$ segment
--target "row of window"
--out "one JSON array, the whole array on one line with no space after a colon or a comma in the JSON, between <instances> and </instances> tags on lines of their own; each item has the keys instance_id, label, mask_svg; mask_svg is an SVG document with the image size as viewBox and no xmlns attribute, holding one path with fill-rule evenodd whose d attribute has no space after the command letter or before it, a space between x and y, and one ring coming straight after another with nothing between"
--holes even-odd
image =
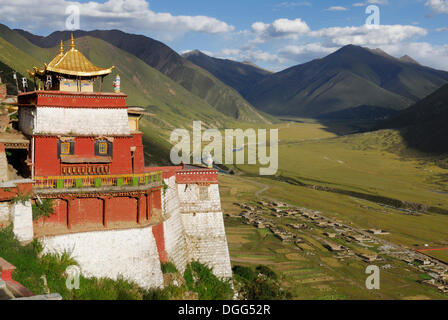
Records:
<instances>
[{"instance_id":1,"label":"row of window","mask_svg":"<svg viewBox=\"0 0 448 320\"><path fill-rule=\"evenodd\" d=\"M100 140L96 140L98 141L95 141L94 149L96 157L97 156L112 156L112 143L108 141ZM73 155L74 153L74 148L75 144L74 141L59 141L58 144L58 156L65 155Z\"/></svg>"}]
</instances>

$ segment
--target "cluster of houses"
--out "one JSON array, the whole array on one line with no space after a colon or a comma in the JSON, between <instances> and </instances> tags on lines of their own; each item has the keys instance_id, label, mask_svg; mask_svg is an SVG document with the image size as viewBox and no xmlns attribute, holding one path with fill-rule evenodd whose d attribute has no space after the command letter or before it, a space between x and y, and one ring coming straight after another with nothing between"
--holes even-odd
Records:
<instances>
[{"instance_id":1,"label":"cluster of houses","mask_svg":"<svg viewBox=\"0 0 448 320\"><path fill-rule=\"evenodd\" d=\"M444 293L448 293L448 265L439 260L433 259L413 250L404 248L377 237L390 234L387 230L373 228L364 230L358 229L322 215L317 211L299 207L294 207L284 203L274 201L268 202L259 200L256 204L240 203L234 203L240 206L242 210L240 214L245 224L252 225L258 228L267 228L278 238L283 241L299 244L305 241L298 234L287 230L283 225L297 231L310 231L315 228L322 229L325 238L314 237L326 248L330 251L336 253L336 257L341 260L355 257L369 263L383 260L381 256L390 256L403 261L427 274L432 279L420 281L423 283L437 288ZM355 243L363 247L372 247L379 244L383 244L379 249L380 255L370 250L355 252L335 239L340 239L347 243ZM295 218L296 222L283 224L281 218ZM280 225L276 224L275 218L280 218ZM391 267L388 263L383 269Z\"/></svg>"}]
</instances>

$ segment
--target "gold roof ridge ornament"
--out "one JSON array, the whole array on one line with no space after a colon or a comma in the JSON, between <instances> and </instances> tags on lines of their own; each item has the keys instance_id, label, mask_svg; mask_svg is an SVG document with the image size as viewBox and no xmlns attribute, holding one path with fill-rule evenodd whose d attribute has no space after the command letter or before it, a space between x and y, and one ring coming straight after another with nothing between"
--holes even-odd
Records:
<instances>
[{"instance_id":1,"label":"gold roof ridge ornament","mask_svg":"<svg viewBox=\"0 0 448 320\"><path fill-rule=\"evenodd\" d=\"M52 62L45 64L43 70L34 66L34 72L28 72L32 77L37 76L43 77L45 75L49 72L66 76L70 76L91 78L110 74L115 67L113 66L109 68L101 68L96 66L85 57L80 51L75 48L75 41L72 32L70 43L70 50L64 53L63 43L61 39L59 54L53 58Z\"/></svg>"}]
</instances>

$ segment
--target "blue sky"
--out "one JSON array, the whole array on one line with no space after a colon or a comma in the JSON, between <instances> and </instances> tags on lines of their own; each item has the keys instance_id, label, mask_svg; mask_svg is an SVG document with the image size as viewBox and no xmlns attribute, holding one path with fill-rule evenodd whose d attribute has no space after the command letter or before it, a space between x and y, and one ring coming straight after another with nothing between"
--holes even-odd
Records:
<instances>
[{"instance_id":1,"label":"blue sky","mask_svg":"<svg viewBox=\"0 0 448 320\"><path fill-rule=\"evenodd\" d=\"M42 0L38 1L26 0L0 0L0 22L12 28L21 28L40 35L47 35L53 31L66 29L67 7L75 5L80 9L80 28L85 30L114 28L133 33L143 34L164 42L179 53L197 49L214 56L242 61L249 60L265 68L276 71L326 55L350 43L372 48L380 48L394 56L409 55L423 64L448 71L448 0L361 0L316 1L234 0L218 1L194 0L190 1L170 0L106 0L90 1ZM374 28L365 25L367 20L366 7L374 5L379 11L380 25Z\"/></svg>"}]
</instances>

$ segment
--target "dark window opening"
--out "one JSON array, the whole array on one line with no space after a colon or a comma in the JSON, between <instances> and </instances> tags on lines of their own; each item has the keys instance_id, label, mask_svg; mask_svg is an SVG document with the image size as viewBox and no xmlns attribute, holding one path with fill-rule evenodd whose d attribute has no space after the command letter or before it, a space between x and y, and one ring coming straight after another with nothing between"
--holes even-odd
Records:
<instances>
[{"instance_id":1,"label":"dark window opening","mask_svg":"<svg viewBox=\"0 0 448 320\"><path fill-rule=\"evenodd\" d=\"M26 178L31 178L31 172L30 167L26 161L28 154L27 150L19 149L6 149L6 154L8 165L8 169L7 167L9 179L13 180L17 179Z\"/></svg>"},{"instance_id":2,"label":"dark window opening","mask_svg":"<svg viewBox=\"0 0 448 320\"><path fill-rule=\"evenodd\" d=\"M112 157L113 153L113 147L112 143L106 140L99 140L95 141L95 155L98 156L108 156Z\"/></svg>"},{"instance_id":3,"label":"dark window opening","mask_svg":"<svg viewBox=\"0 0 448 320\"><path fill-rule=\"evenodd\" d=\"M74 153L74 145L75 145L74 141L63 141L59 140L58 142L57 149L58 158L60 158L61 155L73 155Z\"/></svg>"}]
</instances>

